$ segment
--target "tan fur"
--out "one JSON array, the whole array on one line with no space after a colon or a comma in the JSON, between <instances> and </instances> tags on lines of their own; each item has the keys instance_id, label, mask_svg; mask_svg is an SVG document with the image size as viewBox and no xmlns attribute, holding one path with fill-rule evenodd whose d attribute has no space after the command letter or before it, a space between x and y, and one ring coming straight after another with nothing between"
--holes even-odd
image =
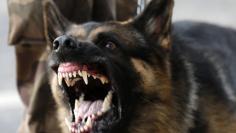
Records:
<instances>
[{"instance_id":1,"label":"tan fur","mask_svg":"<svg viewBox=\"0 0 236 133\"><path fill-rule=\"evenodd\" d=\"M143 61L142 60L133 58L134 59L131 59L134 66L136 70L140 75L140 77L142 77L141 81L144 89L145 89L144 92L148 94L159 94L161 99L164 101L168 101L170 99L171 93L171 87L170 78L168 72L164 72L157 67L154 68ZM156 89L157 88L159 89Z\"/></svg>"},{"instance_id":2,"label":"tan fur","mask_svg":"<svg viewBox=\"0 0 236 133\"><path fill-rule=\"evenodd\" d=\"M222 102L217 100L214 96L209 96L209 95L201 99L201 102L203 106L199 108L202 109L207 119L207 122L209 122L209 133L235 133L236 129L236 117L235 113L234 116L228 107L226 106L229 106L222 103ZM219 102L216 102L217 101Z\"/></svg>"},{"instance_id":3,"label":"tan fur","mask_svg":"<svg viewBox=\"0 0 236 133\"><path fill-rule=\"evenodd\" d=\"M60 90L59 89L57 77L57 75L53 73L51 77L51 88L53 95L54 98L57 104L56 105L56 110L57 108L56 113L58 114L58 118L60 122L60 126L62 130L63 133L69 133L68 127L66 125L65 120L66 116L70 116L68 115L69 113L64 106L63 103L62 98L63 100L63 96Z\"/></svg>"},{"instance_id":4,"label":"tan fur","mask_svg":"<svg viewBox=\"0 0 236 133\"><path fill-rule=\"evenodd\" d=\"M72 35L77 38L85 39L87 36L87 32L86 31L82 26L78 25L72 25L70 28L69 32L66 34Z\"/></svg>"}]
</instances>

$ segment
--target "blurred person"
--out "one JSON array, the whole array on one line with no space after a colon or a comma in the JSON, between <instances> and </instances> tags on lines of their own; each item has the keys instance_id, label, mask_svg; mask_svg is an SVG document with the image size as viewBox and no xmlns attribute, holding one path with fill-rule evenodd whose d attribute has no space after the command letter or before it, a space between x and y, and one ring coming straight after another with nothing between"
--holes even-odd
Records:
<instances>
[{"instance_id":1,"label":"blurred person","mask_svg":"<svg viewBox=\"0 0 236 133\"><path fill-rule=\"evenodd\" d=\"M20 97L26 108L24 118L19 129L19 132L24 133L34 133L39 132L44 133L61 132L59 128L60 124L57 120L53 110L57 107L54 106L54 100L52 99L47 78L47 54L50 49L46 44L46 40L44 36L44 29L42 12L43 8L41 0L8 0L9 22L9 26L8 44L15 47L17 70L17 86ZM54 0L62 13L71 21L77 23L83 23L87 21L96 21L119 20L125 20L136 15L137 4L136 0Z\"/></svg>"}]
</instances>

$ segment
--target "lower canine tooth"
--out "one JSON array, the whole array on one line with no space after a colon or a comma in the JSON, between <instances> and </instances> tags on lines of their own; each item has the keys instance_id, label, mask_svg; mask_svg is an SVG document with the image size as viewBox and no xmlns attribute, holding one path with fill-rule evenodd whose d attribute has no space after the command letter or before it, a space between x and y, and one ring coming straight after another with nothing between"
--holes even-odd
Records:
<instances>
[{"instance_id":1,"label":"lower canine tooth","mask_svg":"<svg viewBox=\"0 0 236 133\"><path fill-rule=\"evenodd\" d=\"M72 86L71 85L71 81L67 78L66 77L65 81L68 87Z\"/></svg>"},{"instance_id":2,"label":"lower canine tooth","mask_svg":"<svg viewBox=\"0 0 236 133\"><path fill-rule=\"evenodd\" d=\"M91 116L91 119L95 120L96 117L93 113Z\"/></svg>"},{"instance_id":3,"label":"lower canine tooth","mask_svg":"<svg viewBox=\"0 0 236 133\"><path fill-rule=\"evenodd\" d=\"M103 102L102 108L102 112L105 112L109 110L111 106L112 98L112 93L114 92L110 91L109 91Z\"/></svg>"},{"instance_id":4,"label":"lower canine tooth","mask_svg":"<svg viewBox=\"0 0 236 133\"><path fill-rule=\"evenodd\" d=\"M76 78L71 80L71 84L69 85L74 86L76 82L80 80L80 78Z\"/></svg>"},{"instance_id":5,"label":"lower canine tooth","mask_svg":"<svg viewBox=\"0 0 236 133\"><path fill-rule=\"evenodd\" d=\"M89 126L84 126L85 133L86 132L87 132L89 128L87 127Z\"/></svg>"},{"instance_id":6,"label":"lower canine tooth","mask_svg":"<svg viewBox=\"0 0 236 133\"><path fill-rule=\"evenodd\" d=\"M88 119L85 125L88 127L92 127L92 121L91 117L88 117Z\"/></svg>"},{"instance_id":7,"label":"lower canine tooth","mask_svg":"<svg viewBox=\"0 0 236 133\"><path fill-rule=\"evenodd\" d=\"M75 102L75 110L78 110L80 105L80 103L84 101L84 95L83 92L79 98L79 100L76 99Z\"/></svg>"}]
</instances>

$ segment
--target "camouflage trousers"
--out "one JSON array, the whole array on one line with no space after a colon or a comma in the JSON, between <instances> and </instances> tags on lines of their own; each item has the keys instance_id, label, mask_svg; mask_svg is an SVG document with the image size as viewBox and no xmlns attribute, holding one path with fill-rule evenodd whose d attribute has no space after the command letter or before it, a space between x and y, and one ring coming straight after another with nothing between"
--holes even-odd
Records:
<instances>
[{"instance_id":1,"label":"camouflage trousers","mask_svg":"<svg viewBox=\"0 0 236 133\"><path fill-rule=\"evenodd\" d=\"M22 100L26 108L24 118L19 129L19 132L24 133L48 133L61 132L59 126L56 115L54 113L55 105L51 95L47 78L47 56L50 50L46 43L44 35L44 28L42 12L42 0L8 0L9 22L9 30L8 41L10 45L15 46L16 61L17 67L17 87ZM66 16L71 22L82 23L88 21L125 20L136 14L136 0L54 0L65 17Z\"/></svg>"}]
</instances>

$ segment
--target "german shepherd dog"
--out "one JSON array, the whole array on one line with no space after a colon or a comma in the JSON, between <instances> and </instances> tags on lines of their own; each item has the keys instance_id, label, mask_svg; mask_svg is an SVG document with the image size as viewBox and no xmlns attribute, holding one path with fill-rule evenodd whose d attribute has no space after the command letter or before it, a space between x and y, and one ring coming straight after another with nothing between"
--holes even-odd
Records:
<instances>
[{"instance_id":1,"label":"german shepherd dog","mask_svg":"<svg viewBox=\"0 0 236 133\"><path fill-rule=\"evenodd\" d=\"M91 22L79 25L71 22L64 18L52 2L46 2L44 14L45 20L47 40L51 43L51 53L49 59L49 65L54 70L50 78L53 95L58 105L57 113L60 120L63 132L82 133L236 133L236 31L231 29L208 24L193 22L184 22L172 23L173 0L153 0L142 13L135 18L125 22L112 21L103 23Z\"/></svg>"}]
</instances>

